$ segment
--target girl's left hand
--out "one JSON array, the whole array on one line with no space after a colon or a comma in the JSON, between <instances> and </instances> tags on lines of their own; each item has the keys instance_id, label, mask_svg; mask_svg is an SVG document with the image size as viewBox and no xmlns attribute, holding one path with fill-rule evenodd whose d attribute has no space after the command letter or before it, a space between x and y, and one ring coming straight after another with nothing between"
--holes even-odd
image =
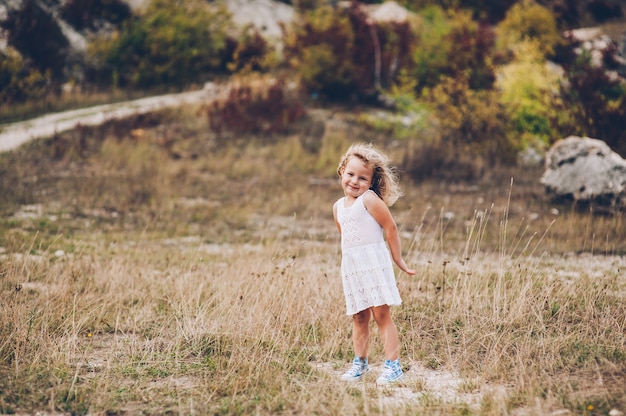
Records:
<instances>
[{"instance_id":1,"label":"girl's left hand","mask_svg":"<svg viewBox=\"0 0 626 416\"><path fill-rule=\"evenodd\" d=\"M407 274L410 275L414 275L416 274L416 270L414 269L410 269L402 259L399 265L398 263L398 267Z\"/></svg>"}]
</instances>

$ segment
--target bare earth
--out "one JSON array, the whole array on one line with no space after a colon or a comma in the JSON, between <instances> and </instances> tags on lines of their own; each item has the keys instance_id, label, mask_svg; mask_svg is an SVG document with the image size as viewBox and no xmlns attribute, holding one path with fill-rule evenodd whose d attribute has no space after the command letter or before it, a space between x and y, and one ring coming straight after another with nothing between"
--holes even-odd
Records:
<instances>
[{"instance_id":1,"label":"bare earth","mask_svg":"<svg viewBox=\"0 0 626 416\"><path fill-rule=\"evenodd\" d=\"M430 369L417 362L404 362L410 366L402 380L395 385L388 387L377 387L386 390L386 394L381 396L381 410L402 403L416 403L422 400L433 400L448 403L464 404L474 410L478 410L481 400L485 394L497 394L487 386L474 385L470 380L465 380L455 373L444 369ZM370 373L365 376L365 380L353 383L355 387L363 389L364 395L368 394L366 389L375 387L375 380L382 371L382 364L372 364ZM328 373L333 377L338 379L347 368L334 369L332 363L318 363L316 367Z\"/></svg>"}]
</instances>

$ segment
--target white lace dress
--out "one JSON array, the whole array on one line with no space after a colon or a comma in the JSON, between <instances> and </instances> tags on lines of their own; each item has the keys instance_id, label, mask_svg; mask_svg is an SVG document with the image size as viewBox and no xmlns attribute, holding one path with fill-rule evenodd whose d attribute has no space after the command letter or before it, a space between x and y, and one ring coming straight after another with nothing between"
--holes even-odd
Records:
<instances>
[{"instance_id":1,"label":"white lace dress","mask_svg":"<svg viewBox=\"0 0 626 416\"><path fill-rule=\"evenodd\" d=\"M364 206L364 194L356 199L350 207L345 207L345 197L340 199L337 203L337 219L341 228L341 241L342 255L341 270L343 287L346 303L347 315L353 315L372 306L391 305L400 305L402 301L396 283L392 260L385 241L382 228Z\"/></svg>"}]
</instances>

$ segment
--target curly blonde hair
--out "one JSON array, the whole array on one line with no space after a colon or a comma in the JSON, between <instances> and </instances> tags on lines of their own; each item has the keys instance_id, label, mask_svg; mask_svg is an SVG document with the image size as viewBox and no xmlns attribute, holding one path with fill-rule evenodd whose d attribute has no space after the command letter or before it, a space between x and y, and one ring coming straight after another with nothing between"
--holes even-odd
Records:
<instances>
[{"instance_id":1,"label":"curly blonde hair","mask_svg":"<svg viewBox=\"0 0 626 416\"><path fill-rule=\"evenodd\" d=\"M337 169L337 174L341 177L350 158L355 157L361 160L367 166L373 168L372 184L370 188L384 201L387 206L392 206L402 194L394 168L390 164L390 160L386 155L375 148L372 144L361 143L357 143L350 146L346 153L342 156Z\"/></svg>"}]
</instances>

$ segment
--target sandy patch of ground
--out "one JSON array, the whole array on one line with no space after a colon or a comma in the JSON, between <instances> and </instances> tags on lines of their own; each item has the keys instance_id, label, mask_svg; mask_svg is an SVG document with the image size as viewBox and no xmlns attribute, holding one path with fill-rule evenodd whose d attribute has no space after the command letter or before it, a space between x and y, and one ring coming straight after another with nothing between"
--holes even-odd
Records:
<instances>
[{"instance_id":1,"label":"sandy patch of ground","mask_svg":"<svg viewBox=\"0 0 626 416\"><path fill-rule=\"evenodd\" d=\"M482 398L487 394L493 394L493 389L486 385L482 385L472 380L465 379L453 371L442 369L435 370L424 367L421 363L413 361L405 361L404 365L408 368L402 380L392 386L376 387L376 379L382 372L382 364L370 364L371 372L365 376L364 380L353 383L356 388L363 388L363 393L372 395L369 389L373 388L379 397L381 408L406 404L428 402L446 404L455 404L475 410L479 408ZM347 370L348 366L344 368L337 368L331 362L316 363L315 367L338 379Z\"/></svg>"}]
</instances>

